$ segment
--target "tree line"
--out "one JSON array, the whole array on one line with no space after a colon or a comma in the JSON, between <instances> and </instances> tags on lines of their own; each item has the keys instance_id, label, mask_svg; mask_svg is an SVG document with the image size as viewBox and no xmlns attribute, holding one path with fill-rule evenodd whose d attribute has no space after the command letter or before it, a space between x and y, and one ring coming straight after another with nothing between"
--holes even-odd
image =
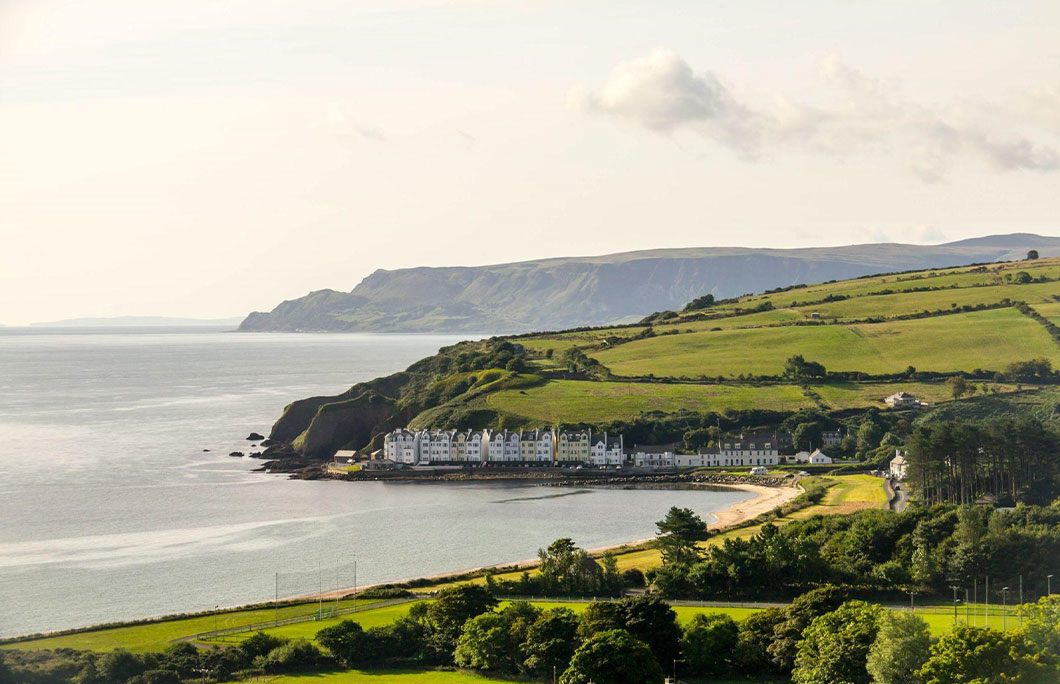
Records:
<instances>
[{"instance_id":1,"label":"tree line","mask_svg":"<svg viewBox=\"0 0 1060 684\"><path fill-rule=\"evenodd\" d=\"M907 441L908 477L922 501L929 505L939 503L972 504L984 496L1009 506L1017 502L1047 503L1060 494L1060 437L1054 429L1034 417L1002 417L979 421L948 421L917 426Z\"/></svg>"}]
</instances>

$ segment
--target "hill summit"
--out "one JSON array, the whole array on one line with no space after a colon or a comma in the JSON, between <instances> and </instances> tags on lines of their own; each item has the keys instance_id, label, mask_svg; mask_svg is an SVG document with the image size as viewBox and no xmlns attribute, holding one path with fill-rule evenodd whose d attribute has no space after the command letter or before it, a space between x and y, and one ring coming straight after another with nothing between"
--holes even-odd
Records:
<instances>
[{"instance_id":1,"label":"hill summit","mask_svg":"<svg viewBox=\"0 0 1060 684\"><path fill-rule=\"evenodd\" d=\"M719 299L803 283L852 278L881 273L1023 258L1033 248L1043 256L1060 255L1060 238L1022 233L984 237L933 246L886 243L817 248L787 249L723 247L646 250L590 257L568 257L471 267L425 267L375 271L349 292L322 290L279 304L270 312L252 312L239 326L240 331L478 332L511 333L633 321L653 311L678 308L694 298L710 293Z\"/></svg>"}]
</instances>

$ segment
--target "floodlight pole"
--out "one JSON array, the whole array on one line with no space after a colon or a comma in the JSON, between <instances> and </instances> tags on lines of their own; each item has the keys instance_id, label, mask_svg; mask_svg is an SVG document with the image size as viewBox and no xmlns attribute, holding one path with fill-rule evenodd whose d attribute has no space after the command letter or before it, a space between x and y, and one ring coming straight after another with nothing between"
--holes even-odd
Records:
<instances>
[{"instance_id":1,"label":"floodlight pole","mask_svg":"<svg viewBox=\"0 0 1060 684\"><path fill-rule=\"evenodd\" d=\"M1003 602L1003 611L1002 615L1003 619L1003 631L1007 630L1007 593L1010 588L1006 586L1002 588Z\"/></svg>"},{"instance_id":2,"label":"floodlight pole","mask_svg":"<svg viewBox=\"0 0 1060 684\"><path fill-rule=\"evenodd\" d=\"M1048 575L1047 576L1047 595L1051 595L1051 579L1054 575L1050 574Z\"/></svg>"},{"instance_id":3,"label":"floodlight pole","mask_svg":"<svg viewBox=\"0 0 1060 684\"><path fill-rule=\"evenodd\" d=\"M954 625L956 625L958 616L957 614L958 604L957 591L958 593L958 587L951 585L950 589L951 588L953 592L953 619Z\"/></svg>"}]
</instances>

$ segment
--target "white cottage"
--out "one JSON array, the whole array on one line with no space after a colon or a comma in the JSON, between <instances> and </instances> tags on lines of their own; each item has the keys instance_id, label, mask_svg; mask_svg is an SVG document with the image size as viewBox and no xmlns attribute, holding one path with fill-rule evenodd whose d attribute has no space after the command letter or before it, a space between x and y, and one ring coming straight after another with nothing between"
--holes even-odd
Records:
<instances>
[{"instance_id":1,"label":"white cottage","mask_svg":"<svg viewBox=\"0 0 1060 684\"><path fill-rule=\"evenodd\" d=\"M610 436L605 432L593 438L590 447L590 462L595 466L613 466L622 465L625 460L623 441L622 435Z\"/></svg>"}]
</instances>

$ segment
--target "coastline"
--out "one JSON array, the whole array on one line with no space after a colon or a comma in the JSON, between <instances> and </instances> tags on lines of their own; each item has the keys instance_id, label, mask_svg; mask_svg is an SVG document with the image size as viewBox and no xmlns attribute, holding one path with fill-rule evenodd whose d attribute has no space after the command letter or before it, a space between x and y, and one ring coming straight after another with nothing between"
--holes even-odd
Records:
<instances>
[{"instance_id":1,"label":"coastline","mask_svg":"<svg viewBox=\"0 0 1060 684\"><path fill-rule=\"evenodd\" d=\"M803 489L798 486L768 486L752 484L695 483L704 488L726 488L750 492L755 495L746 501L738 502L711 514L714 518L707 528L713 532L721 532L744 524L763 514L779 507L803 493ZM358 592L379 586L399 586L414 582L442 583L447 580L456 581L493 570L501 573L522 571L536 567L539 562L536 558L487 565L414 577L395 581L361 586L357 588ZM587 549L590 555L596 557L608 552L637 550L652 542L654 537ZM322 593L319 598L330 599L353 596L353 587ZM303 597L307 599L316 599L319 595L314 594ZM425 584L422 589L430 589L431 584Z\"/></svg>"}]
</instances>

